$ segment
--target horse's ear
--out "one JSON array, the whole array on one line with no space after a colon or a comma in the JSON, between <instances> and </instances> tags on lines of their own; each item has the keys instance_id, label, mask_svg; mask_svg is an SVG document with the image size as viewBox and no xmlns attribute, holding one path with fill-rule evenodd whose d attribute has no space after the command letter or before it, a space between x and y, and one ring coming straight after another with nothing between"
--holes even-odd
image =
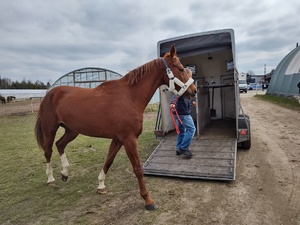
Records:
<instances>
[{"instance_id":1,"label":"horse's ear","mask_svg":"<svg viewBox=\"0 0 300 225\"><path fill-rule=\"evenodd\" d=\"M172 59L174 56L177 56L175 45L173 44L170 49L170 55Z\"/></svg>"}]
</instances>

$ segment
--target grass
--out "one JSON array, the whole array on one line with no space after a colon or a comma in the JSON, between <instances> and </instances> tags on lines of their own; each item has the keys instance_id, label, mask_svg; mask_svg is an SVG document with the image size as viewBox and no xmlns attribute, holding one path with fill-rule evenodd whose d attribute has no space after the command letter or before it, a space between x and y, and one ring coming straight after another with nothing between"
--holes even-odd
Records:
<instances>
[{"instance_id":1,"label":"grass","mask_svg":"<svg viewBox=\"0 0 300 225\"><path fill-rule=\"evenodd\" d=\"M93 138L80 135L66 147L66 153L70 163L69 172L70 174L68 182L62 182L59 175L61 168L61 164L58 152L54 149L52 159L52 164L56 180L55 185L46 185L45 165L44 160L43 151L37 147L34 135L34 127L36 114L29 114L24 116L8 116L0 117L0 163L1 167L0 178L0 224L65 224L71 218L71 224L91 224L88 218L78 215L78 210L73 210L87 205L92 208L94 206L101 207L104 212L108 210L103 203L115 198L121 198L125 193L134 191L138 197L138 186L129 161L123 148L121 149L114 162L107 176L106 185L113 193L102 196L98 199L95 194L98 183L97 178L105 160L110 141L106 139ZM155 138L153 132L155 125L155 116L149 116L144 121L144 128L138 142L140 157L143 163L151 153L158 142ZM155 112L157 105L150 105L146 110L147 113ZM59 129L58 138L63 131ZM140 208L144 202L141 200ZM82 213L88 213L82 209Z\"/></svg>"},{"instance_id":2,"label":"grass","mask_svg":"<svg viewBox=\"0 0 300 225\"><path fill-rule=\"evenodd\" d=\"M138 185L125 151L121 149L107 175L106 184L108 191L107 195L99 195L95 193L98 183L97 178L105 160L110 140L89 137L81 135L67 146L66 152L70 165L69 170L70 174L68 182L61 181L60 176L61 164L58 152L54 149L52 161L56 183L52 185L46 185L45 165L43 151L37 147L33 132L36 114L29 114L24 116L10 116L0 117L0 225L53 224L113 224L117 221L128 220L126 224L153 224L153 219L160 218L171 213L175 214L181 211L183 203L180 196L183 195L182 187L191 193L192 198L198 198L202 191L207 189L206 183L202 182L171 179L161 179L157 177L145 177L146 185L152 196L160 207L158 211L150 212L143 209L144 201L139 197ZM158 143L153 134L156 119L154 115L157 110L158 104L147 106L143 132L138 142L140 156L142 163L146 160ZM284 105L289 101L272 97L259 95L254 97ZM189 215L181 217L191 219L197 214L192 211ZM194 209L199 209L207 207L200 202ZM300 109L292 102L289 107ZM181 218L174 216L174 224L179 222L175 219ZM58 138L63 130L59 130Z\"/></svg>"},{"instance_id":3,"label":"grass","mask_svg":"<svg viewBox=\"0 0 300 225\"><path fill-rule=\"evenodd\" d=\"M260 99L277 104L287 108L298 110L300 110L300 106L299 101L293 98L287 98L278 96L268 95L255 95L256 98Z\"/></svg>"},{"instance_id":4,"label":"grass","mask_svg":"<svg viewBox=\"0 0 300 225\"><path fill-rule=\"evenodd\" d=\"M154 104L150 104L146 107L145 112L145 113L150 112L157 112L158 110L159 103L152 103Z\"/></svg>"}]
</instances>

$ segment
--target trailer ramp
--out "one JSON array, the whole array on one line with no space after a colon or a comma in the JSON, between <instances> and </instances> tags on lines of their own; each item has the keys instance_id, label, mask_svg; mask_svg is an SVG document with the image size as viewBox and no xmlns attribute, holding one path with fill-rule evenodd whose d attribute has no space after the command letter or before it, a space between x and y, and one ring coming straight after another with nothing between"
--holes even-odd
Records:
<instances>
[{"instance_id":1,"label":"trailer ramp","mask_svg":"<svg viewBox=\"0 0 300 225\"><path fill-rule=\"evenodd\" d=\"M184 155L176 155L175 148L177 134L174 132L164 137L156 148L152 153L143 166L144 174L147 175L151 175L198 179L223 180L227 180L231 181L235 180L237 143L236 138L218 138L218 137L210 139L200 138L194 138L190 147L193 157L189 159L185 158Z\"/></svg>"}]
</instances>

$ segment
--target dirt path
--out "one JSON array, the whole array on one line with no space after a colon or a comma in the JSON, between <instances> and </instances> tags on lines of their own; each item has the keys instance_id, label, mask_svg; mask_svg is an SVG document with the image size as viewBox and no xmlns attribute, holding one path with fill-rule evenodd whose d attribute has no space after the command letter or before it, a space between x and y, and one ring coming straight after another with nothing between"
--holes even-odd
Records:
<instances>
[{"instance_id":1,"label":"dirt path","mask_svg":"<svg viewBox=\"0 0 300 225\"><path fill-rule=\"evenodd\" d=\"M37 98L36 99L28 100L23 100L11 102L4 105L0 105L0 116L20 115L24 115L28 113L36 112L38 110L41 99Z\"/></svg>"},{"instance_id":2,"label":"dirt path","mask_svg":"<svg viewBox=\"0 0 300 225\"><path fill-rule=\"evenodd\" d=\"M252 98L252 92L246 95L241 94L242 104L245 111L251 118L252 138L252 147L250 151L245 152L239 151L238 155L237 166L238 176L235 184L237 195L233 199L233 206L243 214L236 216L235 222L242 221L238 224L300 224L300 137L299 133L300 121L300 112L289 110L276 105Z\"/></svg>"},{"instance_id":3,"label":"dirt path","mask_svg":"<svg viewBox=\"0 0 300 225\"><path fill-rule=\"evenodd\" d=\"M300 112L291 110L254 98L255 90L246 94L240 94L244 111L251 117L252 137L252 148L248 150L238 150L237 167L237 176L236 181L231 183L223 182L146 177L146 182L150 190L160 207L157 212L146 212L138 207L142 202L133 195L126 195L122 200L132 206L124 205L111 208L110 215L106 214L103 221L98 213L96 221L105 224L149 224L164 225L183 224L196 225L200 224L243 225L300 225L300 137L299 133L300 121ZM118 204L119 198L117 201L113 200L111 204Z\"/></svg>"},{"instance_id":4,"label":"dirt path","mask_svg":"<svg viewBox=\"0 0 300 225\"><path fill-rule=\"evenodd\" d=\"M299 132L300 124L300 112L287 109L254 98L255 90L241 95L242 104L245 112L250 116L252 132L252 146L250 150L238 150L237 167L237 176L235 182L223 182L152 177L145 177L147 186L160 208L154 212L144 211L142 199L138 195L138 189L122 193L116 193L110 189L104 206L99 205L94 208L87 201L78 208L73 210L68 224L72 224L71 221L81 216L92 224L118 224L122 225L145 224L167 225L180 224L199 225L197 224L246 225L300 225L300 136ZM7 106L0 106L0 115L6 115L27 113L32 110L30 102L25 105L26 110L21 111L21 102L7 104ZM130 171L128 176L132 179L133 175ZM38 107L38 101L32 107ZM83 213L85 211L90 213Z\"/></svg>"}]
</instances>

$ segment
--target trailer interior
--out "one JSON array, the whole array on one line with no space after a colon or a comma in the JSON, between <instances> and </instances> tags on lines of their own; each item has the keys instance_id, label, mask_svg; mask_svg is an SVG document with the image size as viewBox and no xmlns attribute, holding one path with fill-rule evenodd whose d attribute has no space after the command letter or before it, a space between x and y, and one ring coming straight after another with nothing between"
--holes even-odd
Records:
<instances>
[{"instance_id":1,"label":"trailer interior","mask_svg":"<svg viewBox=\"0 0 300 225\"><path fill-rule=\"evenodd\" d=\"M216 137L237 138L237 119L239 112L237 100L239 92L236 90L237 86L236 84L238 75L234 63L233 45L230 33L224 33L216 34L212 33L199 37L192 37L180 41L176 40L161 44L160 46L161 57L164 53L164 49L168 49L171 44L175 44L177 51L183 65L190 68L193 73L193 78L197 87L197 93L196 97L197 107L193 109L192 116L196 125L198 138L214 138ZM162 107L162 129L165 134L174 129L172 122L168 113L166 107ZM167 92L163 87L160 92L162 105L168 105L172 97L173 93Z\"/></svg>"}]
</instances>

